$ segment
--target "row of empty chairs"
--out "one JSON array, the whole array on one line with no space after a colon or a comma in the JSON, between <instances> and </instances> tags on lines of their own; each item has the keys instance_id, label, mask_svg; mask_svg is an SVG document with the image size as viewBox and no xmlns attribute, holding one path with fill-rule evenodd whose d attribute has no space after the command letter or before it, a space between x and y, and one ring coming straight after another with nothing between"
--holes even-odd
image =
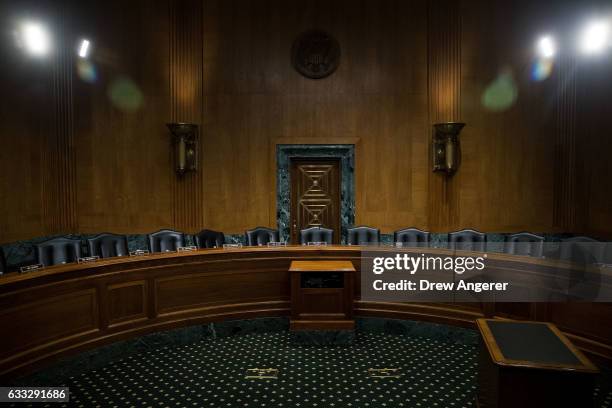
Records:
<instances>
[{"instance_id":1,"label":"row of empty chairs","mask_svg":"<svg viewBox=\"0 0 612 408\"><path fill-rule=\"evenodd\" d=\"M83 256L81 240L59 237L35 245L36 262L45 266L74 262ZM123 235L104 233L91 238L87 239L88 256L97 256L101 258L105 258L129 255L127 237ZM186 233L165 229L147 235L147 247L150 252L170 252L186 246ZM250 246L261 246L266 245L270 242L279 242L279 231L263 227L259 227L245 232L245 242ZM225 243L225 238L222 232L205 229L193 235L193 240L197 248L215 248L222 247ZM302 231L303 242L319 241L332 243L333 231L323 228L312 228Z\"/></svg>"},{"instance_id":2,"label":"row of empty chairs","mask_svg":"<svg viewBox=\"0 0 612 408\"><path fill-rule=\"evenodd\" d=\"M35 245L36 262L45 266L74 262L83 257L82 240L59 237ZM127 238L123 235L104 233L86 240L87 246L87 255L105 258L129 255ZM526 232L505 236L504 251L505 253L539 257L543 255L544 237ZM186 245L186 233L165 229L147 235L147 247L150 252L163 252L174 251ZM466 229L449 233L447 237L449 249L477 251L486 251L487 234L474 230ZM431 243L431 236L430 232L414 228L407 228L394 232L393 242L398 246L419 247L429 247ZM363 245L380 243L381 239L380 229L363 226L347 229L347 245ZM248 246L264 246L271 242L279 242L279 231L271 228L259 227L245 232L245 241ZM197 248L213 248L222 247L225 243L225 237L222 232L205 229L194 235L192 240ZM332 244L334 230L320 227L312 227L300 231L300 243L304 244L314 242ZM579 242L599 242L589 237L576 237L565 240ZM0 247L0 273L6 272L6 261Z\"/></svg>"}]
</instances>

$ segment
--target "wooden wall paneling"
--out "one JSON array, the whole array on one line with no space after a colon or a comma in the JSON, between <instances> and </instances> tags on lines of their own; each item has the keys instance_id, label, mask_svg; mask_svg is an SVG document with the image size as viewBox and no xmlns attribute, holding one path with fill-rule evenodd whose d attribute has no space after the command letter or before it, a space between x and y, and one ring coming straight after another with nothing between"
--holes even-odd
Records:
<instances>
[{"instance_id":1,"label":"wooden wall paneling","mask_svg":"<svg viewBox=\"0 0 612 408\"><path fill-rule=\"evenodd\" d=\"M205 171L210 174L205 183L206 195L214 197L228 214L242 214L239 218L226 216L219 210L206 209L211 226L236 234L253 225L276 223L275 194L266 188L275 181L275 169L261 163L273 159L269 154L274 140L280 138L298 138L307 140L345 138L360 139L364 147L356 168L356 222L375 225L387 232L417 221L422 228L426 221L426 111L422 102L425 98L426 59L425 4L386 0L382 2L355 2L339 1L323 4L269 1L264 8L256 2L244 2L240 9L227 2L205 1L205 100L206 142L217 153L208 155ZM299 33L313 27L325 29L339 40L342 50L340 67L333 75L321 80L303 78L290 65L291 44Z\"/></svg>"},{"instance_id":2,"label":"wooden wall paneling","mask_svg":"<svg viewBox=\"0 0 612 408\"><path fill-rule=\"evenodd\" d=\"M555 199L553 213L555 226L562 231L573 231L577 221L576 216L577 207L576 203L577 197L576 191L577 171L576 153L577 137L577 88L577 70L575 56L560 56L558 65L555 114L556 114L555 142L556 166L554 185Z\"/></svg>"},{"instance_id":3,"label":"wooden wall paneling","mask_svg":"<svg viewBox=\"0 0 612 408\"><path fill-rule=\"evenodd\" d=\"M580 172L576 190L577 200L583 208L578 217L580 222L577 226L575 232L595 237L604 240L612 241L612 211L610 210L612 201L612 161L609 157L612 150L612 140L607 129L609 119L612 115L612 108L609 102L609 96L612 92L612 57L608 55L601 55L594 59L582 61L578 68L580 84L577 97L578 121L580 131L577 143L577 166Z\"/></svg>"},{"instance_id":4,"label":"wooden wall paneling","mask_svg":"<svg viewBox=\"0 0 612 408\"><path fill-rule=\"evenodd\" d=\"M147 319L148 292L147 281L141 280L108 285L107 290L107 294L108 299L106 316L108 317L109 328L119 325L133 323L137 321Z\"/></svg>"},{"instance_id":5,"label":"wooden wall paneling","mask_svg":"<svg viewBox=\"0 0 612 408\"><path fill-rule=\"evenodd\" d=\"M43 234L43 214L42 191L43 157L45 150L45 136L48 125L47 111L38 110L38 106L48 106L51 79L49 65L45 60L33 65L32 60L17 47L9 34L10 30L6 30L6 35L1 35L0 56L3 62L0 66L0 78L3 96L0 100L0 138L2 145L0 152L0 211L4 216L0 217L0 243L5 243ZM0 2L0 15L4 26L14 28L14 13L9 2Z\"/></svg>"},{"instance_id":6,"label":"wooden wall paneling","mask_svg":"<svg viewBox=\"0 0 612 408\"><path fill-rule=\"evenodd\" d=\"M612 303L605 303L575 302L573 303L558 303L549 308L549 314L548 319L555 322L562 329L576 335L582 336L586 336L593 340L601 342L606 342L612 335L612 329L609 325L593 324L593 319L596 321L611 315L612 311Z\"/></svg>"},{"instance_id":7,"label":"wooden wall paneling","mask_svg":"<svg viewBox=\"0 0 612 408\"><path fill-rule=\"evenodd\" d=\"M41 345L49 345L77 335L84 336L98 330L98 305L96 291L92 289L68 290L64 294L53 296L42 296L36 301L18 303L3 308L0 317L4 321L3 328L10 336L2 336L0 343L5 351L5 355L9 355L13 358L19 358L18 354ZM57 316L53 319L49 319L49 316ZM18 315L21 318L13 318Z\"/></svg>"},{"instance_id":8,"label":"wooden wall paneling","mask_svg":"<svg viewBox=\"0 0 612 408\"><path fill-rule=\"evenodd\" d=\"M347 79L363 86L356 98L359 102L350 114L356 124L355 135L361 138L356 165L356 224L374 226L387 233L406 226L425 227L427 220L427 113L426 109L427 79L426 63L427 57L427 8L425 2L366 2L364 8L347 24L350 35L347 47L345 63L348 67ZM351 31L360 26L359 19L363 21L363 33Z\"/></svg>"},{"instance_id":9,"label":"wooden wall paneling","mask_svg":"<svg viewBox=\"0 0 612 408\"><path fill-rule=\"evenodd\" d=\"M2 122L0 133L3 147L1 179L0 207L5 215L0 222L0 243L44 235L75 232L78 228L75 213L75 183L74 126L72 106L72 49L66 50L64 46L71 36L71 10L61 4L53 8L42 2L32 1L21 5L29 8L33 15L45 16L48 30L53 30L54 42L48 56L37 58L30 55L22 48L17 47L13 36L2 36L2 49L4 68L1 74L4 98L0 111ZM24 10L16 10L8 4L3 4L2 9L3 24L10 28L7 33L18 29L19 18Z\"/></svg>"},{"instance_id":10,"label":"wooden wall paneling","mask_svg":"<svg viewBox=\"0 0 612 408\"><path fill-rule=\"evenodd\" d=\"M270 92L271 83L277 85L284 72L280 43L287 39L278 30L279 20L271 10L276 5L272 2L265 8L260 3L248 1L242 2L240 7L234 7L231 3L220 1L205 1L204 6L204 76L205 80L203 142L204 159L203 164L205 196L210 198L203 210L207 227L230 233L242 233L247 229L259 225L276 227L276 217L270 224L271 216L268 210L269 200L276 196L267 188L271 175L268 170L269 157L268 150L269 138L281 119L280 89Z\"/></svg>"},{"instance_id":11,"label":"wooden wall paneling","mask_svg":"<svg viewBox=\"0 0 612 408\"><path fill-rule=\"evenodd\" d=\"M79 32L92 38L92 53L89 61L96 70L94 81L85 81L79 76L75 81L75 116L77 131L77 197L80 232L89 233L108 231L119 233L144 233L173 226L173 197L171 181L170 136L166 124L170 119L169 96L169 1L137 1L128 3L115 0L106 2L79 2ZM113 89L118 96L112 97Z\"/></svg>"},{"instance_id":12,"label":"wooden wall paneling","mask_svg":"<svg viewBox=\"0 0 612 408\"><path fill-rule=\"evenodd\" d=\"M146 233L166 226L191 232L206 227L237 234L257 225L276 225L274 141L285 138L319 143L336 139L360 139L356 162L356 223L380 227L385 234L409 225L441 232L468 227L491 232L582 232L604 237L610 234L608 163L609 138L605 137L606 92L609 76L602 67L598 75L571 76L572 66L560 60L549 79L537 82L530 78L533 40L542 25L541 16L563 14L563 9L526 1L508 3L479 0L471 2L444 0L408 2L399 0L310 2L193 0L112 2L62 2L65 22L55 33L63 48L54 58L34 62L15 51L1 73L7 95L1 109L0 135L9 147L2 151L0 210L12 216L0 221L0 242L58 233L86 232ZM339 40L342 52L339 70L324 80L308 80L297 73L289 63L292 41L302 31L315 27L327 30ZM461 135L462 163L458 173L449 180L431 172L431 123L457 119L468 123ZM170 135L164 124L172 120L201 123L199 172L178 179L173 169ZM517 101L505 111L491 111L482 105L482 95L499 74L510 69L518 92ZM91 62L98 74L94 82L85 82L78 73L73 47L82 34L93 38ZM123 110L108 97L114 83L128 78L142 94L142 105L135 109ZM609 67L609 59L597 63ZM37 106L51 107L43 113Z\"/></svg>"},{"instance_id":13,"label":"wooden wall paneling","mask_svg":"<svg viewBox=\"0 0 612 408\"><path fill-rule=\"evenodd\" d=\"M554 154L550 148L552 141L550 122L553 116L550 104L550 79L538 82L531 78L531 71L534 60L532 51L535 32L539 32L541 22L532 17L543 11L543 5L531 5L527 2L512 3L477 1L461 3L462 26L461 39L461 121L468 123L461 135L462 164L452 180L457 196L449 223L440 225L446 230L466 228L474 228L488 232L506 232L523 230L552 231ZM494 105L490 103L491 95L497 102L507 98L507 104ZM435 200L436 192L432 191L429 198ZM510 85L500 87L506 91L499 92L500 83Z\"/></svg>"},{"instance_id":14,"label":"wooden wall paneling","mask_svg":"<svg viewBox=\"0 0 612 408\"><path fill-rule=\"evenodd\" d=\"M52 103L52 119L50 131L47 135L47 144L43 161L45 168L43 175L43 198L45 231L47 235L58 233L71 233L78 232L78 226L76 202L76 166L73 91L73 65L75 60L73 43L72 16L71 11L63 2L57 9L58 14L55 20L55 39L57 43L51 56L53 62Z\"/></svg>"},{"instance_id":15,"label":"wooden wall paneling","mask_svg":"<svg viewBox=\"0 0 612 408\"><path fill-rule=\"evenodd\" d=\"M443 174L431 172L433 166L431 140L433 136L432 124L443 122L462 121L461 112L461 67L462 21L460 2L452 0L436 0L428 3L428 118L429 126L428 139L429 143L428 154L429 178L428 201L429 229L434 231L454 229L457 221L458 201L457 190L460 176L449 178ZM460 134L460 144L463 138Z\"/></svg>"},{"instance_id":16,"label":"wooden wall paneling","mask_svg":"<svg viewBox=\"0 0 612 408\"><path fill-rule=\"evenodd\" d=\"M280 298L288 298L288 278L286 268L274 268L270 266L267 270L259 270L252 268L243 272L223 273L216 273L209 276L195 275L178 275L171 277L166 277L155 280L156 294L156 314L161 317L180 313L191 313L209 307L226 303L239 303L243 301L257 301L276 300Z\"/></svg>"},{"instance_id":17,"label":"wooden wall paneling","mask_svg":"<svg viewBox=\"0 0 612 408\"><path fill-rule=\"evenodd\" d=\"M169 148L170 159L173 165L169 170L172 187L173 207L173 224L176 229L188 232L196 232L204 227L204 208L203 180L206 176L202 162L207 159L208 152L203 156L202 139L208 137L202 125L203 99L203 2L199 0L170 1L169 14L169 33L170 37L169 66L170 100L170 121L175 122L188 122L198 124L200 128L199 157L200 162L197 172L178 176L174 170L175 166L173 150Z\"/></svg>"}]
</instances>

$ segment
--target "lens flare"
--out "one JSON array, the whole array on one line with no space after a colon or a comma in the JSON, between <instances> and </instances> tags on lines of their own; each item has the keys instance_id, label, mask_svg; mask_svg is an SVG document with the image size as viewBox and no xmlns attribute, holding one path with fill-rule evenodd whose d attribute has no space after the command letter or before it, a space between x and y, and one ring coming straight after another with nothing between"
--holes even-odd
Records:
<instances>
[{"instance_id":1,"label":"lens flare","mask_svg":"<svg viewBox=\"0 0 612 408\"><path fill-rule=\"evenodd\" d=\"M86 39L83 39L80 45L78 54L80 58L85 58L88 56L90 44L90 41Z\"/></svg>"},{"instance_id":2,"label":"lens flare","mask_svg":"<svg viewBox=\"0 0 612 408\"><path fill-rule=\"evenodd\" d=\"M108 87L108 96L113 104L119 109L128 112L132 112L137 110L142 106L143 100L143 94L139 87L130 79L126 77L121 77L113 80Z\"/></svg>"},{"instance_id":3,"label":"lens flare","mask_svg":"<svg viewBox=\"0 0 612 408\"><path fill-rule=\"evenodd\" d=\"M506 110L512 106L518 97L518 90L512 74L509 70L505 72L500 73L489 85L482 94L481 102L484 107L490 111L499 112Z\"/></svg>"},{"instance_id":4,"label":"lens flare","mask_svg":"<svg viewBox=\"0 0 612 408\"><path fill-rule=\"evenodd\" d=\"M552 60L548 59L539 59L534 62L532 67L531 74L531 78L536 81L542 81L546 79L551 75L553 68L553 64Z\"/></svg>"},{"instance_id":5,"label":"lens flare","mask_svg":"<svg viewBox=\"0 0 612 408\"><path fill-rule=\"evenodd\" d=\"M77 74L83 81L91 83L95 82L97 78L97 74L95 66L91 62L87 60L80 59L77 63Z\"/></svg>"}]
</instances>

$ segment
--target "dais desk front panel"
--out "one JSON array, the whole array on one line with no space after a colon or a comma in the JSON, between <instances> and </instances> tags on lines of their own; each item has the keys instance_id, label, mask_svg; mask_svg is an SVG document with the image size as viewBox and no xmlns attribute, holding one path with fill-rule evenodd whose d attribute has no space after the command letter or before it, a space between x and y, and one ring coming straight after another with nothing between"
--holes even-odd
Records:
<instances>
[{"instance_id":1,"label":"dais desk front panel","mask_svg":"<svg viewBox=\"0 0 612 408\"><path fill-rule=\"evenodd\" d=\"M288 271L292 260L343 260L352 262L356 270L361 270L361 247L332 246L322 247L289 246L275 248L259 247L236 249L207 249L191 252L155 254L147 256L105 259L94 263L60 265L25 274L12 273L0 276L0 325L4 334L0 337L0 377L9 378L30 371L62 357L110 343L158 331L222 320L290 315L290 275ZM612 306L607 303L535 303L518 308L502 303L446 303L442 304L420 303L368 302L360 300L360 272L355 275L355 295L354 312L357 317L380 317L421 320L473 328L477 318L499 316L551 321L558 325L579 348L591 354L612 360ZM559 267L548 260L489 253L488 268L499 268L499 274ZM449 254L444 249L425 249L429 253ZM413 249L419 253L424 249Z\"/></svg>"}]
</instances>

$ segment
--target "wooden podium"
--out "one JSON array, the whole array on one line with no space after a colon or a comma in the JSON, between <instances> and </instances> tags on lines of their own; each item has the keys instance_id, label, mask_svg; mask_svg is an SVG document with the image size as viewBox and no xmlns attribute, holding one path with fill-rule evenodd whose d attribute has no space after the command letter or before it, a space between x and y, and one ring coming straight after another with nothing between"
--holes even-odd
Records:
<instances>
[{"instance_id":1,"label":"wooden podium","mask_svg":"<svg viewBox=\"0 0 612 408\"><path fill-rule=\"evenodd\" d=\"M549 323L486 319L478 319L477 323L481 336L478 377L479 389L477 404L479 408L536 408L592 407L595 376L599 371L555 326Z\"/></svg>"},{"instance_id":2,"label":"wooden podium","mask_svg":"<svg viewBox=\"0 0 612 408\"><path fill-rule=\"evenodd\" d=\"M289 271L291 275L291 312L290 331L297 331L304 330L311 331L337 331L354 330L355 323L353 317L354 283L355 268L350 261L292 261Z\"/></svg>"}]
</instances>

